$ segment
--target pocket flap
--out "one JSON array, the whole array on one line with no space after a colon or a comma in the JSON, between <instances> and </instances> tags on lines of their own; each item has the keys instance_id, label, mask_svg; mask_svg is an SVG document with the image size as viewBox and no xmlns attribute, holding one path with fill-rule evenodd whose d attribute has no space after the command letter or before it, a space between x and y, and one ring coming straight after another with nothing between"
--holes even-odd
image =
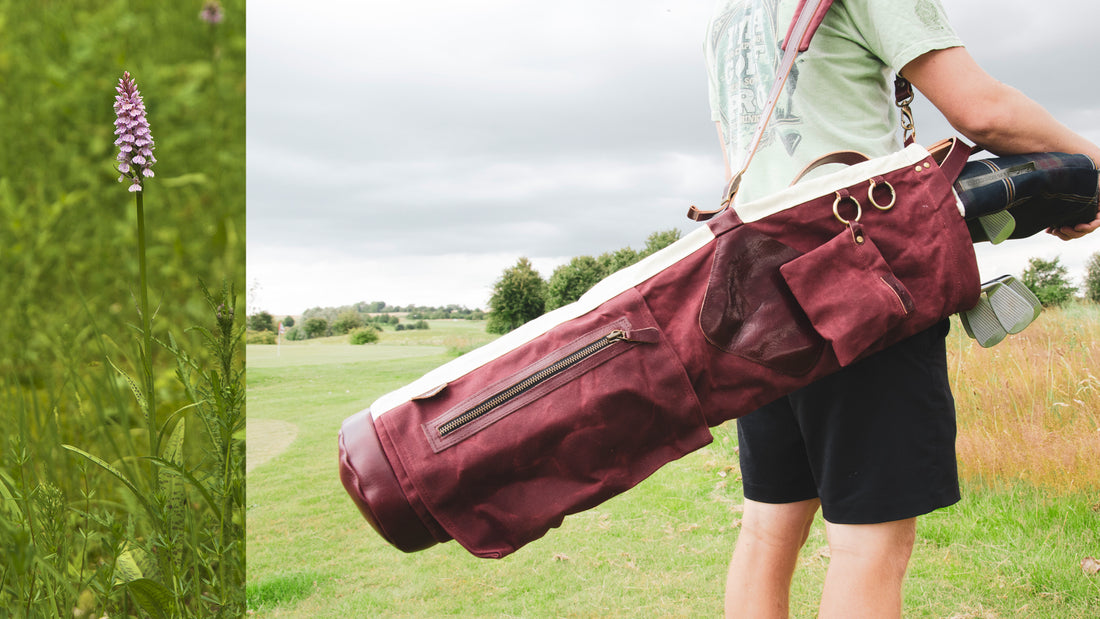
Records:
<instances>
[{"instance_id":1,"label":"pocket flap","mask_svg":"<svg viewBox=\"0 0 1100 619\"><path fill-rule=\"evenodd\" d=\"M830 342L839 363L846 367L915 311L914 301L909 292L893 273L876 246L857 222L817 249L780 266L780 273L819 334Z\"/></svg>"}]
</instances>

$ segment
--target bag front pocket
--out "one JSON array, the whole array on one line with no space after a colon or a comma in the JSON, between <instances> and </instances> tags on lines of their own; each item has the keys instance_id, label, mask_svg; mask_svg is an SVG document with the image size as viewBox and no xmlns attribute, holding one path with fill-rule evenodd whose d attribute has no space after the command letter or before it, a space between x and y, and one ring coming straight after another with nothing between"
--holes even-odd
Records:
<instances>
[{"instance_id":1,"label":"bag front pocket","mask_svg":"<svg viewBox=\"0 0 1100 619\"><path fill-rule=\"evenodd\" d=\"M548 394L583 373L629 349L631 344L657 345L660 341L660 332L654 327L631 329L629 321L623 318L585 334L544 358L475 394L424 426L426 436L436 453L453 446L529 403Z\"/></svg>"},{"instance_id":2,"label":"bag front pocket","mask_svg":"<svg viewBox=\"0 0 1100 619\"><path fill-rule=\"evenodd\" d=\"M781 274L818 333L829 341L841 366L847 366L908 317L915 309L914 301L908 290L895 276L877 248L859 224L855 223L827 243L780 267Z\"/></svg>"},{"instance_id":3,"label":"bag front pocket","mask_svg":"<svg viewBox=\"0 0 1100 619\"><path fill-rule=\"evenodd\" d=\"M528 344L486 364L425 399L412 401L379 417L383 444L390 442L401 463L397 475L406 491L422 500L428 512L452 537L477 556L502 557L559 525L566 515L587 509L636 485L663 465L707 444L712 437L682 361L637 291L631 288L588 314L559 325ZM493 378L473 388L474 380Z\"/></svg>"}]
</instances>

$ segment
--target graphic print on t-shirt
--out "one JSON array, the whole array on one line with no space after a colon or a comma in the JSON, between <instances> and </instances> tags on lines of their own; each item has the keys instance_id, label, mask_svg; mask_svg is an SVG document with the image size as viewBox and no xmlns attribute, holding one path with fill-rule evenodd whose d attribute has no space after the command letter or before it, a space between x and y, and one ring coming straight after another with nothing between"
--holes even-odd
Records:
<instances>
[{"instance_id":1,"label":"graphic print on t-shirt","mask_svg":"<svg viewBox=\"0 0 1100 619\"><path fill-rule=\"evenodd\" d=\"M712 22L708 45L717 83L711 84L718 96L720 115L731 163L739 161L745 154L764 108L781 60L780 44L786 28L780 33L777 16L778 0L746 0L728 4ZM769 127L762 140L762 148L779 138L789 156L793 154L802 140L800 129L803 120L792 111L792 99L798 83L798 67L796 63L774 111Z\"/></svg>"}]
</instances>

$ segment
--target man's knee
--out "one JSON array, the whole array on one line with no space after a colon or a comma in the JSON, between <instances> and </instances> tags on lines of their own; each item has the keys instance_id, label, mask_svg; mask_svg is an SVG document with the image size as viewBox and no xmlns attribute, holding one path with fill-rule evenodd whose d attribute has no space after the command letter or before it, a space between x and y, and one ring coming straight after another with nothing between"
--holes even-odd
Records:
<instances>
[{"instance_id":1,"label":"man's knee","mask_svg":"<svg viewBox=\"0 0 1100 619\"><path fill-rule=\"evenodd\" d=\"M746 500L741 535L747 535L768 546L788 548L801 548L807 539L819 504L817 498L794 503L780 504L769 504Z\"/></svg>"},{"instance_id":2,"label":"man's knee","mask_svg":"<svg viewBox=\"0 0 1100 619\"><path fill-rule=\"evenodd\" d=\"M831 557L835 560L849 560L874 563L885 568L892 568L904 573L915 542L915 518L883 523L850 525L827 523L826 527Z\"/></svg>"}]
</instances>

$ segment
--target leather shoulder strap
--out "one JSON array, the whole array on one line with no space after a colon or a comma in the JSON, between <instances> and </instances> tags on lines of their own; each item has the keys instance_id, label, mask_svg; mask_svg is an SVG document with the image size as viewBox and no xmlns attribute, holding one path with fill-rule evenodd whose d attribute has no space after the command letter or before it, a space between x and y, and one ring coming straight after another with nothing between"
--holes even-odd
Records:
<instances>
[{"instance_id":1,"label":"leather shoulder strap","mask_svg":"<svg viewBox=\"0 0 1100 619\"><path fill-rule=\"evenodd\" d=\"M832 4L834 0L826 0L819 2L811 15L807 30L800 37L797 51L802 52L807 50L811 39L823 20L825 15ZM798 18L803 12L808 0L800 0L799 5L795 12L796 17L790 25L782 47L785 51L787 49L794 33Z\"/></svg>"},{"instance_id":2,"label":"leather shoulder strap","mask_svg":"<svg viewBox=\"0 0 1100 619\"><path fill-rule=\"evenodd\" d=\"M758 148L798 53L807 49L810 41L834 0L800 0L783 45L784 51L776 77L750 143L749 149L744 160L726 188L726 196L717 210L703 211L694 206L690 207L687 217L696 221L704 221L726 209L732 202L743 176ZM798 45L788 45L792 41L798 41Z\"/></svg>"}]
</instances>

